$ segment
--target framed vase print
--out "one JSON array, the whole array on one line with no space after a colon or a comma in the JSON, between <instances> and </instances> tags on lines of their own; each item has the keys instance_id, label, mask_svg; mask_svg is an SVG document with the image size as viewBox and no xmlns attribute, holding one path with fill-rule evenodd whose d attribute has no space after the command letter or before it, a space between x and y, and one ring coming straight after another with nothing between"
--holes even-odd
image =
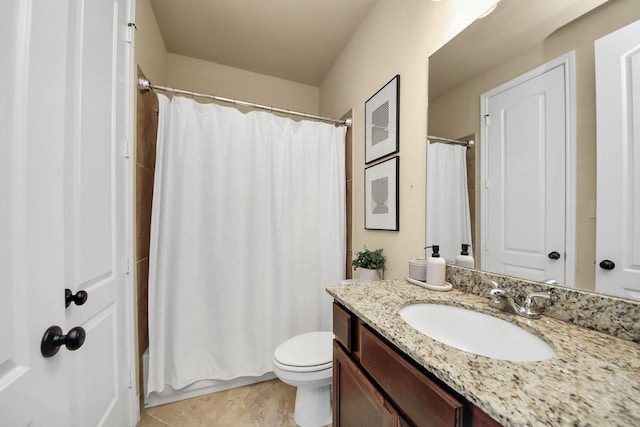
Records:
<instances>
[{"instance_id":1,"label":"framed vase print","mask_svg":"<svg viewBox=\"0 0 640 427\"><path fill-rule=\"evenodd\" d=\"M372 230L384 230L399 231L399 156L394 157L365 169L365 189L364 193L365 207L365 229Z\"/></svg>"},{"instance_id":2,"label":"framed vase print","mask_svg":"<svg viewBox=\"0 0 640 427\"><path fill-rule=\"evenodd\" d=\"M399 94L400 76L398 74L365 103L365 163L368 164L387 155L395 153L399 151Z\"/></svg>"}]
</instances>

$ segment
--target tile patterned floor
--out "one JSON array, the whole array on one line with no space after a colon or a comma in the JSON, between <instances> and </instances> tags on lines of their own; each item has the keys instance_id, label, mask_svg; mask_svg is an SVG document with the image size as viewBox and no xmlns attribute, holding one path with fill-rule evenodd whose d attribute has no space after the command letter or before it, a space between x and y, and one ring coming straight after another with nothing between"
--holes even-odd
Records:
<instances>
[{"instance_id":1,"label":"tile patterned floor","mask_svg":"<svg viewBox=\"0 0 640 427\"><path fill-rule=\"evenodd\" d=\"M275 379L269 381L180 401L165 405L144 409L138 427L283 427L296 427L293 417L296 388Z\"/></svg>"}]
</instances>

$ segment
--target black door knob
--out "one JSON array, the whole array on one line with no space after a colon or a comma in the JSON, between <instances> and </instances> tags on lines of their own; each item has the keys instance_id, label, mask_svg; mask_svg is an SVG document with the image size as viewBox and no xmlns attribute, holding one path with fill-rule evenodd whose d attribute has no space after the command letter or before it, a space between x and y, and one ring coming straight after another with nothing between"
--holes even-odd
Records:
<instances>
[{"instance_id":1,"label":"black door knob","mask_svg":"<svg viewBox=\"0 0 640 427\"><path fill-rule=\"evenodd\" d=\"M86 302L88 298L88 294L86 291L82 290L79 291L74 295L70 289L65 289L65 307L69 307L72 302L78 305L82 305Z\"/></svg>"},{"instance_id":2,"label":"black door knob","mask_svg":"<svg viewBox=\"0 0 640 427\"><path fill-rule=\"evenodd\" d=\"M57 326L51 326L44 333L41 343L41 353L46 358L51 357L57 353L61 345L65 345L68 350L76 350L82 346L85 340L86 333L82 327L74 327L65 335L62 334L62 329Z\"/></svg>"},{"instance_id":3,"label":"black door knob","mask_svg":"<svg viewBox=\"0 0 640 427\"><path fill-rule=\"evenodd\" d=\"M599 265L600 267L606 270L611 270L615 268L615 264L613 261L609 260L604 260L599 263Z\"/></svg>"},{"instance_id":4,"label":"black door knob","mask_svg":"<svg viewBox=\"0 0 640 427\"><path fill-rule=\"evenodd\" d=\"M561 255L557 251L553 251L548 254L548 258L555 260L560 259Z\"/></svg>"}]
</instances>

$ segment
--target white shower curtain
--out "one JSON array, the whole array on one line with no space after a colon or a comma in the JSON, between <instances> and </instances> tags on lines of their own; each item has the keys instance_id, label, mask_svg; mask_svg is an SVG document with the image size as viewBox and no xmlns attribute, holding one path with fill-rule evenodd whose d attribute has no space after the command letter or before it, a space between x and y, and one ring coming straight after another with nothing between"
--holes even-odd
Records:
<instances>
[{"instance_id":1,"label":"white shower curtain","mask_svg":"<svg viewBox=\"0 0 640 427\"><path fill-rule=\"evenodd\" d=\"M323 289L344 279L345 241L345 214L344 127L309 121L297 122L265 112L242 113L234 108L198 103L188 98L160 96L159 127L152 215L149 283L149 373L147 393L163 390L167 385L178 389L202 379L227 380L245 376L260 376L272 370L272 357L275 347L291 336L312 330L330 330L330 299Z\"/></svg>"},{"instance_id":2,"label":"white shower curtain","mask_svg":"<svg viewBox=\"0 0 640 427\"><path fill-rule=\"evenodd\" d=\"M471 244L471 230L466 167L466 146L438 143L427 143L427 205L426 234L427 246L440 245L440 256L448 260L454 259L461 252L461 244ZM431 250L427 250L428 255L431 256ZM468 254L472 254L471 247Z\"/></svg>"}]
</instances>

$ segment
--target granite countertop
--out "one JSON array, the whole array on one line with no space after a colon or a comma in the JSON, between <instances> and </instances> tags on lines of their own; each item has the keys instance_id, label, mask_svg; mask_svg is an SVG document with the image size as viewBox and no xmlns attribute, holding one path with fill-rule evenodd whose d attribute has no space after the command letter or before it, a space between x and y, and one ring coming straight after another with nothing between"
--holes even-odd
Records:
<instances>
[{"instance_id":1,"label":"granite countertop","mask_svg":"<svg viewBox=\"0 0 640 427\"><path fill-rule=\"evenodd\" d=\"M498 311L488 306L488 299L454 289L448 292L436 292L398 280L379 281L327 288L327 292L402 351L461 395L505 426L640 426L640 344L576 326L543 315L540 319L531 320ZM554 349L555 356L547 360L536 362L514 362L498 360L465 352L434 340L418 332L403 321L397 311L405 305L419 302L439 303L469 308L501 318L517 325L540 337Z\"/></svg>"}]
</instances>

